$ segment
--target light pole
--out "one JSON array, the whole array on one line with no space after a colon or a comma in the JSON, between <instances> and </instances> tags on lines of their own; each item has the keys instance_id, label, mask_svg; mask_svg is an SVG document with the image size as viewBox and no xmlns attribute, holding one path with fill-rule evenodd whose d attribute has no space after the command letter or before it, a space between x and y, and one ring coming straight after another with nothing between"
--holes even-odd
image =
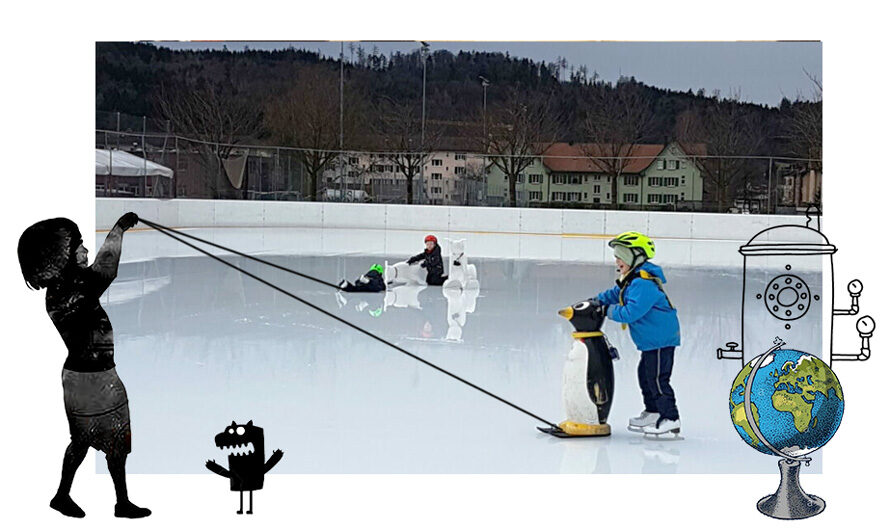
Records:
<instances>
[{"instance_id":1,"label":"light pole","mask_svg":"<svg viewBox=\"0 0 890 530\"><path fill-rule=\"evenodd\" d=\"M487 88L490 84L489 80L484 77L480 75L478 76L481 81L482 86L483 90L483 141L487 151L488 144L487 129L487 116L486 112L487 96Z\"/></svg>"},{"instance_id":2,"label":"light pole","mask_svg":"<svg viewBox=\"0 0 890 530\"><path fill-rule=\"evenodd\" d=\"M344 77L344 44L341 40L340 63L339 103L340 107L339 112L339 163L341 175L340 180L341 182L340 199L342 203L345 199L345 177L344 173L345 169L343 161L343 99Z\"/></svg>"},{"instance_id":3,"label":"light pole","mask_svg":"<svg viewBox=\"0 0 890 530\"><path fill-rule=\"evenodd\" d=\"M421 129L421 143L420 147L421 151L420 166L420 174L421 188L425 199L427 197L426 188L426 183L424 177L424 165L425 137L425 103L426 67L426 58L429 48L429 44L421 40L421 56L423 73L422 92L422 106Z\"/></svg>"}]
</instances>

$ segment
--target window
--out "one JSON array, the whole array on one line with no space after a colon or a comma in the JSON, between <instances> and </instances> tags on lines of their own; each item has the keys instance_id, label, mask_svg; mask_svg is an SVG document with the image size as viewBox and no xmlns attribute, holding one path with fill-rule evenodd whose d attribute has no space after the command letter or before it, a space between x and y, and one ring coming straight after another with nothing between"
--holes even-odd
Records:
<instances>
[{"instance_id":1,"label":"window","mask_svg":"<svg viewBox=\"0 0 890 530\"><path fill-rule=\"evenodd\" d=\"M593 199L593 203L595 204L599 204L600 202L600 198L598 197L594 197Z\"/></svg>"},{"instance_id":2,"label":"window","mask_svg":"<svg viewBox=\"0 0 890 530\"><path fill-rule=\"evenodd\" d=\"M649 194L647 197L649 203L658 203L671 204L676 203L677 199L677 194Z\"/></svg>"},{"instance_id":3,"label":"window","mask_svg":"<svg viewBox=\"0 0 890 530\"><path fill-rule=\"evenodd\" d=\"M524 174L519 174L517 178L517 184L522 184L524 180Z\"/></svg>"},{"instance_id":4,"label":"window","mask_svg":"<svg viewBox=\"0 0 890 530\"><path fill-rule=\"evenodd\" d=\"M455 154L455 160L466 160L466 154L458 153L459 154Z\"/></svg>"},{"instance_id":5,"label":"window","mask_svg":"<svg viewBox=\"0 0 890 530\"><path fill-rule=\"evenodd\" d=\"M661 177L649 177L648 180L648 185L651 187L657 187L662 185L663 178Z\"/></svg>"},{"instance_id":6,"label":"window","mask_svg":"<svg viewBox=\"0 0 890 530\"><path fill-rule=\"evenodd\" d=\"M638 202L638 194L634 193L627 193L623 194L623 202L628 203L634 203Z\"/></svg>"},{"instance_id":7,"label":"window","mask_svg":"<svg viewBox=\"0 0 890 530\"><path fill-rule=\"evenodd\" d=\"M656 168L661 170L665 169L665 160L661 159L657 161Z\"/></svg>"},{"instance_id":8,"label":"window","mask_svg":"<svg viewBox=\"0 0 890 530\"><path fill-rule=\"evenodd\" d=\"M528 179L529 184L541 184L543 181L543 175L541 174L530 174L529 177L529 181Z\"/></svg>"},{"instance_id":9,"label":"window","mask_svg":"<svg viewBox=\"0 0 890 530\"><path fill-rule=\"evenodd\" d=\"M359 161L358 157L349 157L349 164L353 164L354 165L359 163Z\"/></svg>"},{"instance_id":10,"label":"window","mask_svg":"<svg viewBox=\"0 0 890 530\"><path fill-rule=\"evenodd\" d=\"M431 178L435 180L439 180L442 179L442 174L440 173L432 173L431 176Z\"/></svg>"},{"instance_id":11,"label":"window","mask_svg":"<svg viewBox=\"0 0 890 530\"><path fill-rule=\"evenodd\" d=\"M668 160L667 163L667 169L670 170L676 170L680 168L680 164L679 160Z\"/></svg>"},{"instance_id":12,"label":"window","mask_svg":"<svg viewBox=\"0 0 890 530\"><path fill-rule=\"evenodd\" d=\"M593 176L593 180L598 182L599 180L600 182L601 176L597 175L598 176Z\"/></svg>"},{"instance_id":13,"label":"window","mask_svg":"<svg viewBox=\"0 0 890 530\"><path fill-rule=\"evenodd\" d=\"M639 184L639 179L641 179L637 176L624 176L624 184L628 186L638 186Z\"/></svg>"},{"instance_id":14,"label":"window","mask_svg":"<svg viewBox=\"0 0 890 530\"><path fill-rule=\"evenodd\" d=\"M662 181L664 186L670 186L675 187L679 185L679 179L676 177L666 177L662 179Z\"/></svg>"},{"instance_id":15,"label":"window","mask_svg":"<svg viewBox=\"0 0 890 530\"><path fill-rule=\"evenodd\" d=\"M583 195L583 199L586 201L588 197L588 196L587 192L584 192Z\"/></svg>"},{"instance_id":16,"label":"window","mask_svg":"<svg viewBox=\"0 0 890 530\"><path fill-rule=\"evenodd\" d=\"M593 188L593 192L594 194L598 194L601 192L601 188L600 185L594 185Z\"/></svg>"},{"instance_id":17,"label":"window","mask_svg":"<svg viewBox=\"0 0 890 530\"><path fill-rule=\"evenodd\" d=\"M564 201L565 199L565 192L552 192L551 195L551 200L554 201Z\"/></svg>"},{"instance_id":18,"label":"window","mask_svg":"<svg viewBox=\"0 0 890 530\"><path fill-rule=\"evenodd\" d=\"M443 164L441 159L433 159L431 165L434 166L442 166Z\"/></svg>"},{"instance_id":19,"label":"window","mask_svg":"<svg viewBox=\"0 0 890 530\"><path fill-rule=\"evenodd\" d=\"M464 167L455 167L454 170L455 175L465 175L466 173L466 168Z\"/></svg>"},{"instance_id":20,"label":"window","mask_svg":"<svg viewBox=\"0 0 890 530\"><path fill-rule=\"evenodd\" d=\"M529 191L528 194L529 200L538 201L542 200L542 192L538 191Z\"/></svg>"},{"instance_id":21,"label":"window","mask_svg":"<svg viewBox=\"0 0 890 530\"><path fill-rule=\"evenodd\" d=\"M566 196L568 201L576 201L576 202L581 200L581 193L579 192L570 192L566 194Z\"/></svg>"},{"instance_id":22,"label":"window","mask_svg":"<svg viewBox=\"0 0 890 530\"><path fill-rule=\"evenodd\" d=\"M349 171L348 173L348 177L353 178L357 178L358 176L358 172L356 171Z\"/></svg>"},{"instance_id":23,"label":"window","mask_svg":"<svg viewBox=\"0 0 890 530\"><path fill-rule=\"evenodd\" d=\"M566 176L561 174L556 174L552 175L552 183L555 184L565 184L566 182Z\"/></svg>"},{"instance_id":24,"label":"window","mask_svg":"<svg viewBox=\"0 0 890 530\"><path fill-rule=\"evenodd\" d=\"M581 184L582 182L582 177L579 175L571 175L569 178L569 184Z\"/></svg>"}]
</instances>

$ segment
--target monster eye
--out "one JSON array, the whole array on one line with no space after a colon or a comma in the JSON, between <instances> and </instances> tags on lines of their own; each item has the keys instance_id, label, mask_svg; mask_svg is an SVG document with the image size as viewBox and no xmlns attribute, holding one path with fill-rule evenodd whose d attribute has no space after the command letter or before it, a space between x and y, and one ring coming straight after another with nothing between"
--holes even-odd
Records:
<instances>
[{"instance_id":1,"label":"monster eye","mask_svg":"<svg viewBox=\"0 0 890 530\"><path fill-rule=\"evenodd\" d=\"M243 426L238 426L236 430L236 433L239 435L243 435L245 432L245 430Z\"/></svg>"},{"instance_id":2,"label":"monster eye","mask_svg":"<svg viewBox=\"0 0 890 530\"><path fill-rule=\"evenodd\" d=\"M584 301L576 304L573 307L575 310L582 311L586 309L590 304L588 301Z\"/></svg>"},{"instance_id":3,"label":"monster eye","mask_svg":"<svg viewBox=\"0 0 890 530\"><path fill-rule=\"evenodd\" d=\"M230 428L227 429L228 434L234 434L234 429Z\"/></svg>"}]
</instances>

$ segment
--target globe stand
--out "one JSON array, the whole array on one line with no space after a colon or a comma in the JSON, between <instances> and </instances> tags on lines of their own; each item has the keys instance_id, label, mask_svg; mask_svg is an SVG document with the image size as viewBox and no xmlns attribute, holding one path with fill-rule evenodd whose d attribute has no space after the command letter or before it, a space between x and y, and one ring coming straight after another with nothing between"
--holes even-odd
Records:
<instances>
[{"instance_id":1,"label":"globe stand","mask_svg":"<svg viewBox=\"0 0 890 530\"><path fill-rule=\"evenodd\" d=\"M775 494L764 497L757 503L757 507L760 512L768 516L779 519L802 519L814 516L822 512L825 507L825 501L817 496L805 493L799 484L800 466L800 461L781 459L779 465L781 479L779 487Z\"/></svg>"}]
</instances>

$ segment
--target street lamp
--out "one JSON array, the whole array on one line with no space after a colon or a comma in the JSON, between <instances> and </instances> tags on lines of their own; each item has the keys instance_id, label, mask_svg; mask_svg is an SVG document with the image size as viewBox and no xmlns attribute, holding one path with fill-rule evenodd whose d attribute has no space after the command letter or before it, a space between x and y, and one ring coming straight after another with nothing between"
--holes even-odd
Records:
<instances>
[{"instance_id":1,"label":"street lamp","mask_svg":"<svg viewBox=\"0 0 890 530\"><path fill-rule=\"evenodd\" d=\"M488 79L480 75L478 77L481 81L482 86L483 90L483 141L485 142L486 150L487 151L488 142L487 133L487 117L486 113L487 93L487 88L490 84Z\"/></svg>"},{"instance_id":2,"label":"street lamp","mask_svg":"<svg viewBox=\"0 0 890 530\"><path fill-rule=\"evenodd\" d=\"M344 78L344 44L341 40L340 61L340 80L339 87L340 95L339 124L339 152L340 180L341 184L340 197L342 203L345 199L345 169L343 161L343 100Z\"/></svg>"},{"instance_id":3,"label":"street lamp","mask_svg":"<svg viewBox=\"0 0 890 530\"><path fill-rule=\"evenodd\" d=\"M425 198L427 198L426 187L426 183L424 177L424 164L425 134L425 103L426 67L426 59L429 49L429 44L421 40L421 55L423 72L422 93L422 106L421 129L421 145L420 172L421 188Z\"/></svg>"}]
</instances>

